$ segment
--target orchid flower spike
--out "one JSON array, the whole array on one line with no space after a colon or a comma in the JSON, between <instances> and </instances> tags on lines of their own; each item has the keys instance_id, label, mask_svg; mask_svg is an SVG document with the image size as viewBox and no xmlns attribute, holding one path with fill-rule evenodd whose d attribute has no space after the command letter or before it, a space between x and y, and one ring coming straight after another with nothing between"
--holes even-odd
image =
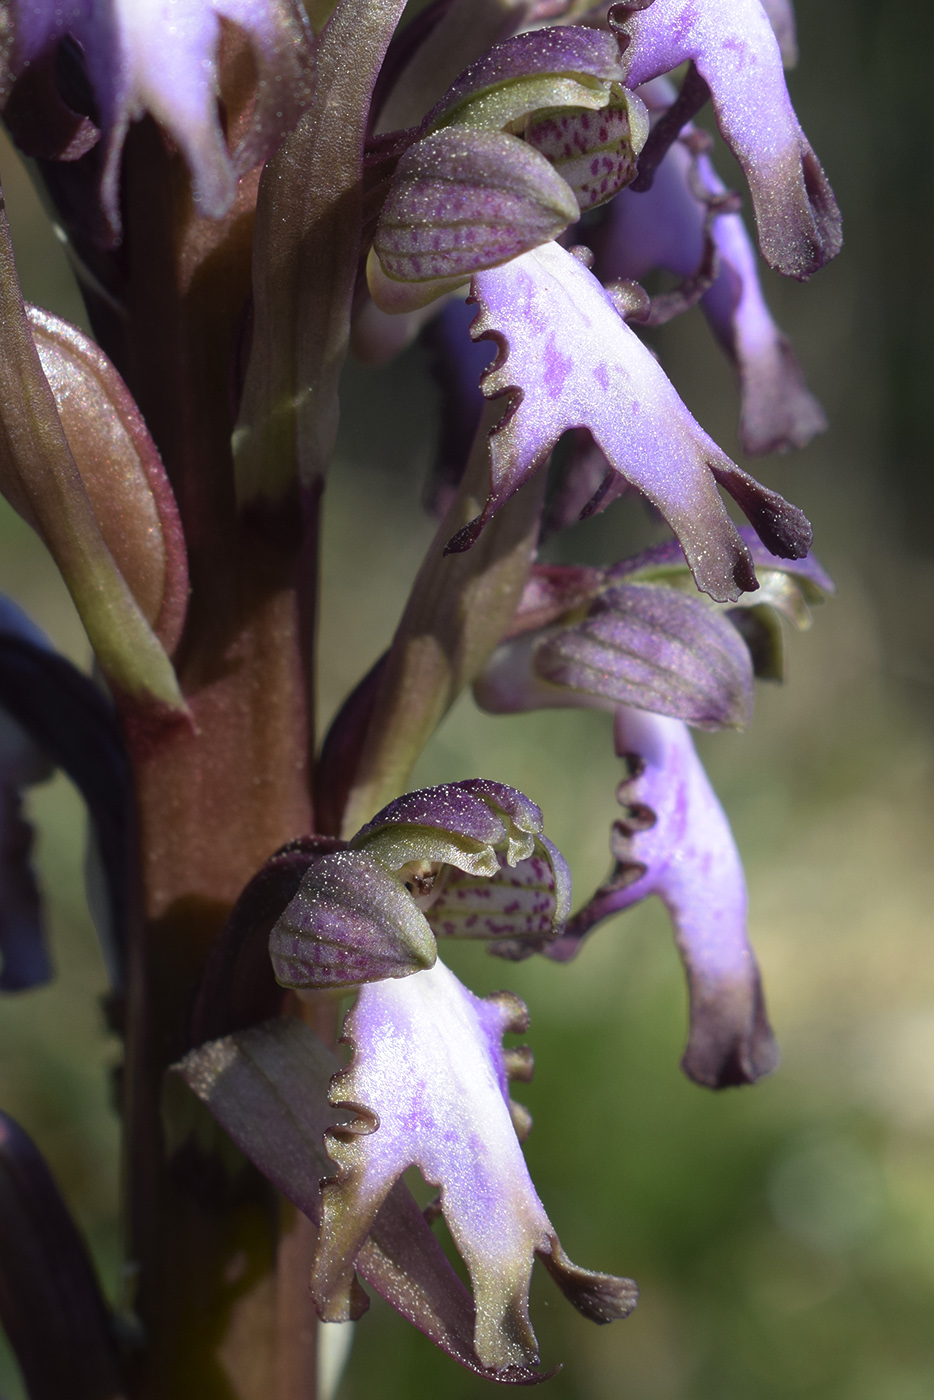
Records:
<instances>
[{"instance_id":1,"label":"orchid flower spike","mask_svg":"<svg viewBox=\"0 0 934 1400\"><path fill-rule=\"evenodd\" d=\"M55 49L66 36L79 44L91 93L90 127L98 128L104 144L101 198L114 235L119 231L119 174L124 139L130 123L149 112L181 148L192 174L194 199L202 215L220 218L233 202L238 177L270 155L297 121L310 100L314 71L313 35L299 0L64 0L12 0L8 67L0 82L2 97L37 64L48 66L49 80L44 100L57 103L52 76ZM228 151L218 109L219 53L224 23L237 26L247 37L258 75L258 91L253 118L234 151ZM69 151L32 150L28 153L71 158L86 152L94 136ZM31 124L28 113L17 115L17 137L29 147Z\"/></svg>"}]
</instances>

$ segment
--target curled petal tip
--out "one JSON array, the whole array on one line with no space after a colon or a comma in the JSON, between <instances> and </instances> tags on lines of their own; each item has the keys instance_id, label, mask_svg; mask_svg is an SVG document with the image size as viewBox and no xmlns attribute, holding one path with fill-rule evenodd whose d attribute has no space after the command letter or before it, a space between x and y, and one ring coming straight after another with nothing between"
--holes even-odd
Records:
<instances>
[{"instance_id":1,"label":"curled petal tip","mask_svg":"<svg viewBox=\"0 0 934 1400\"><path fill-rule=\"evenodd\" d=\"M592 1271L574 1265L565 1254L556 1237L552 1237L549 1248L539 1251L538 1257L569 1301L589 1320L602 1324L625 1318L631 1314L639 1301L639 1288L633 1280Z\"/></svg>"},{"instance_id":2,"label":"curled petal tip","mask_svg":"<svg viewBox=\"0 0 934 1400\"><path fill-rule=\"evenodd\" d=\"M695 1082L705 1087L720 1089L751 1084L770 1074L780 1065L780 1054L767 1016L759 978L757 972L751 983L737 984L732 1005L723 1006L731 1001L728 990L721 990L707 1014L694 1016L688 1043L680 1065L684 1073Z\"/></svg>"}]
</instances>

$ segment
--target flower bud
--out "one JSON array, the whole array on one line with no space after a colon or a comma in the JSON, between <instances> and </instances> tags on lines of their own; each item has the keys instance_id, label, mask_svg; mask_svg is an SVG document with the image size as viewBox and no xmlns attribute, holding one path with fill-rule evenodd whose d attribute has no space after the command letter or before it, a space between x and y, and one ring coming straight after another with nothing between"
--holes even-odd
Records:
<instances>
[{"instance_id":1,"label":"flower bud","mask_svg":"<svg viewBox=\"0 0 934 1400\"><path fill-rule=\"evenodd\" d=\"M465 282L473 272L501 264L559 235L568 224L579 219L580 209L568 185L543 156L518 138L504 133L448 126L410 147L400 162L376 230L373 248L381 266L368 269L371 294L376 304L386 311L410 310Z\"/></svg>"}]
</instances>

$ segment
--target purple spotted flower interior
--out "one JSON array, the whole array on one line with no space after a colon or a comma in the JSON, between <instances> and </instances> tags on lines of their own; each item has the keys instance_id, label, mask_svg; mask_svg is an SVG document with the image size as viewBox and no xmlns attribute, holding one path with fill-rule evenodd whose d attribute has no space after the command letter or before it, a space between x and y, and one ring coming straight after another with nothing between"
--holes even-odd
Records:
<instances>
[{"instance_id":1,"label":"purple spotted flower interior","mask_svg":"<svg viewBox=\"0 0 934 1400\"><path fill-rule=\"evenodd\" d=\"M524 987L529 968L570 988L597 941L620 936L624 911L654 895L667 911L688 984L683 1072L702 1089L749 1086L778 1066L738 846L690 735L750 724L757 681L782 678L784 624L804 627L834 585L814 556L806 515L717 444L670 380L652 332L698 307L737 376L742 450L760 457L805 446L827 422L767 301L759 264L804 282L840 251L840 218L828 180L796 117L784 77L797 52L789 0L537 0L27 0L9 0L0 13L0 106L78 272L92 335L25 301L0 200L0 491L53 558L91 643L93 675L73 666L11 600L0 600L0 993L14 998L56 975L32 853L29 792L60 768L78 789L90 819L89 897L111 985L107 1015L126 1052L120 1085L128 1296L109 1300L37 1142L0 1114L0 1315L32 1399L329 1400L374 1292L475 1377L503 1386L546 1382L560 1364L528 1291L536 1260L587 1320L622 1323L639 1299L622 1257L573 1264L558 1239L567 1202L534 1186L522 1147L532 1125L520 1088L533 1075L534 1011L509 990L479 997L456 976L468 942ZM382 367L418 340L438 382L441 424L424 498L436 532L422 559L398 560L412 587L392 633L321 731L314 697L339 660L319 645L321 531L348 356ZM605 880L581 900L540 806L487 767L423 788L411 776L439 725L465 690L491 716L581 707L606 713L608 786L618 801ZM646 535L641 552L573 564L576 521L610 508ZM383 587L368 540L355 540L356 566L374 592ZM544 758L573 787L560 751ZM726 148L742 188L724 184ZM412 1194L416 1168L432 1199Z\"/></svg>"}]
</instances>

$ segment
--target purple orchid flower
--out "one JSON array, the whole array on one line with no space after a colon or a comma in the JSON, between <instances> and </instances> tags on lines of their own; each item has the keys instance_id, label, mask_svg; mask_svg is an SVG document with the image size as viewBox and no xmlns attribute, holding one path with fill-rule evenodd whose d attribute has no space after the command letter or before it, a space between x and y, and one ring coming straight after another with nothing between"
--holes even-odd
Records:
<instances>
[{"instance_id":1,"label":"purple orchid flower","mask_svg":"<svg viewBox=\"0 0 934 1400\"><path fill-rule=\"evenodd\" d=\"M598 281L578 259L552 242L505 265L475 275L471 294L481 310L470 331L473 339L495 339L501 353L480 384L486 398L507 397L507 409L490 435L491 491L482 513L449 542L450 551L468 549L490 518L546 460L563 432L574 427L588 427L616 473L638 488L661 512L680 541L699 587L719 601L734 599L757 585L751 558L716 491L717 482L735 498L771 551L784 557L802 557L810 547L810 529L802 513L730 462L692 417L649 351L628 327Z\"/></svg>"},{"instance_id":2,"label":"purple orchid flower","mask_svg":"<svg viewBox=\"0 0 934 1400\"><path fill-rule=\"evenodd\" d=\"M676 142L659 165L650 189L639 194L624 190L611 206L605 226L596 233L596 272L604 283L615 277L641 282L649 271L660 266L685 279L693 279L706 259L707 228L718 258L719 272L699 301L706 317L739 372L742 400L740 438L746 453L761 454L803 446L827 426L823 411L810 393L790 343L772 319L761 288L755 252L741 215L715 210L727 191L706 154L693 155L683 142ZM668 97L674 94L666 83Z\"/></svg>"},{"instance_id":3,"label":"purple orchid flower","mask_svg":"<svg viewBox=\"0 0 934 1400\"><path fill-rule=\"evenodd\" d=\"M765 1013L757 965L746 935L746 890L740 859L725 817L694 750L687 723L707 729L746 722L751 715L753 663L743 609L720 610L671 586L688 577L681 548L673 541L603 572L553 568L534 574L518 613L513 637L497 650L473 691L481 707L502 713L550 706L581 706L614 709L616 751L631 770L618 791L626 816L614 826L611 845L616 867L556 940L535 943L501 940L490 951L514 959L539 951L559 962L572 958L596 924L656 893L669 909L688 979L691 1003L690 1034L682 1065L689 1077L712 1088L753 1081L775 1067L776 1053ZM778 608L806 626L808 605L834 588L816 560L789 565L771 555L746 531L747 541L762 572L764 601L751 606L756 614Z\"/></svg>"},{"instance_id":4,"label":"purple orchid flower","mask_svg":"<svg viewBox=\"0 0 934 1400\"><path fill-rule=\"evenodd\" d=\"M18 724L0 709L0 952L2 959L0 991L16 991L39 985L49 980L53 972L46 948L41 916L40 895L30 860L33 832L22 811L22 790L50 778L52 770L47 758Z\"/></svg>"},{"instance_id":5,"label":"purple orchid flower","mask_svg":"<svg viewBox=\"0 0 934 1400\"><path fill-rule=\"evenodd\" d=\"M134 825L127 757L111 705L96 684L56 651L38 627L10 600L0 595L0 842L0 949L5 957L0 989L17 990L49 980L52 971L42 933L39 899L29 862L31 833L19 810L19 789L48 777L56 766L68 775L85 799L95 832L93 868L101 867L100 896L89 890L111 982L115 989L123 988Z\"/></svg>"},{"instance_id":6,"label":"purple orchid flower","mask_svg":"<svg viewBox=\"0 0 934 1400\"><path fill-rule=\"evenodd\" d=\"M528 1289L534 1257L540 1258L568 1298L589 1318L601 1322L628 1315L639 1296L632 1281L579 1269L568 1261L532 1184L518 1140L507 1087L509 1077L530 1078L529 1052L502 1050L503 1032L527 1029L525 1006L507 992L482 1000L466 990L440 960L430 969L400 981L386 980L365 985L345 1024L345 1035L355 1050L350 1066L332 1081L331 1102L337 1108L349 1109L357 1116L327 1134L327 1149L338 1168L338 1177L323 1186L321 1230L312 1272L311 1289L321 1316L335 1321L352 1315L353 1264L390 1190L409 1166L418 1165L427 1180L441 1188L440 1208L471 1276L476 1310L475 1351L483 1365L495 1371L536 1363L538 1352L528 1313Z\"/></svg>"},{"instance_id":7,"label":"purple orchid flower","mask_svg":"<svg viewBox=\"0 0 934 1400\"><path fill-rule=\"evenodd\" d=\"M842 242L839 212L827 179L798 122L785 85L781 51L768 16L758 0L657 0L632 14L621 5L617 27L632 39L625 55L628 84L635 88L691 60L709 87L719 128L743 169L752 196L762 253L768 263L787 275L804 280L838 253Z\"/></svg>"},{"instance_id":8,"label":"purple orchid flower","mask_svg":"<svg viewBox=\"0 0 934 1400\"><path fill-rule=\"evenodd\" d=\"M544 951L558 962L575 956L582 940L600 921L654 894L660 897L672 917L679 951L687 974L690 999L690 1033L681 1068L695 1081L715 1089L754 1081L776 1068L778 1056L765 1010L759 971L746 931L747 894L741 862L730 828L694 749L687 726L680 721L621 706L615 720L615 751L630 767L617 795L625 815L614 827L610 846L616 863L610 876L571 922L565 935Z\"/></svg>"},{"instance_id":9,"label":"purple orchid flower","mask_svg":"<svg viewBox=\"0 0 934 1400\"><path fill-rule=\"evenodd\" d=\"M47 58L66 34L80 44L96 107L93 118L104 139L101 199L113 231L119 230L119 173L123 143L130 123L148 112L161 124L183 152L192 174L195 202L206 217L221 218L233 201L238 177L272 153L309 103L314 72L313 38L302 7L296 0L64 0L13 0L10 65L0 94L39 61ZM218 116L218 73L222 23L238 26L247 37L260 80L255 111L248 128L231 154ZM28 124L16 124L28 143ZM88 141L70 155L83 154Z\"/></svg>"},{"instance_id":10,"label":"purple orchid flower","mask_svg":"<svg viewBox=\"0 0 934 1400\"><path fill-rule=\"evenodd\" d=\"M579 1269L568 1261L530 1181L517 1138L531 1126L527 1113L508 1099L508 1078L531 1076L530 1052L502 1049L502 1034L527 1028L526 1008L509 994L478 1000L437 959L433 936L478 938L539 946L561 935L569 907L571 883L562 857L541 833L540 809L515 789L480 779L405 794L379 813L342 849L294 853L308 867L295 895L272 930L269 945L275 974L282 985L307 988L362 984L344 1030L355 1051L351 1067L333 1079L330 1102L341 1114L327 1135L328 1151L340 1170L321 1190L320 1233L312 1273L312 1295L324 1320L340 1320L359 1314L353 1272L378 1214L404 1171L414 1164L442 1191L440 1205L472 1278L476 1316L474 1350L481 1367L495 1373L534 1366L539 1358L528 1315L528 1289L533 1257L539 1256L573 1304L600 1322L627 1315L636 1302L633 1283ZM275 860L287 880L287 852Z\"/></svg>"}]
</instances>

